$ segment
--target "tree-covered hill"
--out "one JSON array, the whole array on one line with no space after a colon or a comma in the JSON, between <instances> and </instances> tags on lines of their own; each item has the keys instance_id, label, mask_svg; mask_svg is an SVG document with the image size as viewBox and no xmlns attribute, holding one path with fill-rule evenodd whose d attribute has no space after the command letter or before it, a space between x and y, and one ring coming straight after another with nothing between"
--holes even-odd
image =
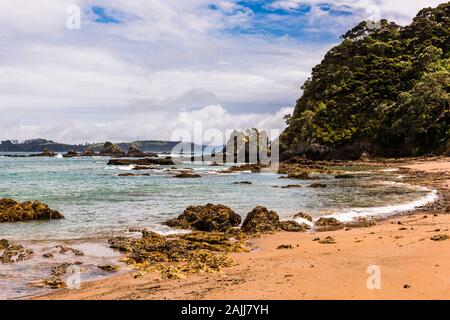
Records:
<instances>
[{"instance_id":1,"label":"tree-covered hill","mask_svg":"<svg viewBox=\"0 0 450 320\"><path fill-rule=\"evenodd\" d=\"M357 158L365 151L378 156L405 156L449 153L450 146L450 1L435 8L428 8L421 10L410 25L401 27L385 20L377 23L363 22L342 36L343 42L329 51L322 62L312 70L312 76L303 86L303 95L298 101L293 115L287 117L288 127L280 137L282 158L305 155L312 159L325 158Z\"/></svg>"}]
</instances>

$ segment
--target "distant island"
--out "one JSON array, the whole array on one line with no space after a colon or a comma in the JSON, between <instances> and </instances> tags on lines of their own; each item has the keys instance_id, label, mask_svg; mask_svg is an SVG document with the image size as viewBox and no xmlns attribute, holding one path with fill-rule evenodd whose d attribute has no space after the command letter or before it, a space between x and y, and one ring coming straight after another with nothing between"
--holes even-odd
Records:
<instances>
[{"instance_id":1,"label":"distant island","mask_svg":"<svg viewBox=\"0 0 450 320\"><path fill-rule=\"evenodd\" d=\"M71 151L82 152L87 149L89 149L95 152L99 152L104 148L104 143L69 144L59 143L51 140L43 139L32 139L21 142L8 140L0 142L0 152L42 152L45 150L51 150L55 152L66 152ZM176 145L177 145L181 142L169 141L148 140L144 141L124 142L115 144L125 153L132 146L138 148L144 152L163 153L170 153ZM192 143L185 142L186 146L186 150L198 150L200 147Z\"/></svg>"}]
</instances>

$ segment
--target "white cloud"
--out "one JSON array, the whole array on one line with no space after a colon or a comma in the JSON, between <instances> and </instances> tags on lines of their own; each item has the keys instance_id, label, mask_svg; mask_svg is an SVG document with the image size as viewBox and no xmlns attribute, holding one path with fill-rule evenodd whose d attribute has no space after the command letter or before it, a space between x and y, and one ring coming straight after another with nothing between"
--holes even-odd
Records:
<instances>
[{"instance_id":1,"label":"white cloud","mask_svg":"<svg viewBox=\"0 0 450 320\"><path fill-rule=\"evenodd\" d=\"M229 0L146 0L140 1L118 0L42 0L38 1L16 0L2 0L0 4L0 102L0 139L45 137L73 142L110 139L122 140L138 138L147 139L155 138L168 139L174 127L198 117L217 127L255 127L259 125L280 126L283 122L278 113L283 106L293 105L300 94L300 86L308 77L313 66L318 63L333 41L319 41L315 44L287 36L226 32L238 26L249 26L255 18L249 10ZM303 20L292 20L292 23L305 23L305 30L320 37L320 32L331 31L334 35L364 16L365 5L370 1L378 4L382 13L407 23L421 7L440 3L432 0L403 1L371 0L331 1L338 6L349 5L357 15L353 17L332 17L316 8ZM81 31L66 29L67 9L72 4L80 5L84 12ZM108 8L107 14L115 14L126 22L118 24L103 24L94 22L95 14L88 9L93 5ZM274 5L280 8L293 9L301 3L320 4L319 0L281 0ZM208 10L207 6L214 2L223 10ZM272 17L266 23L275 25L279 22ZM210 118L213 113L221 116Z\"/></svg>"}]
</instances>

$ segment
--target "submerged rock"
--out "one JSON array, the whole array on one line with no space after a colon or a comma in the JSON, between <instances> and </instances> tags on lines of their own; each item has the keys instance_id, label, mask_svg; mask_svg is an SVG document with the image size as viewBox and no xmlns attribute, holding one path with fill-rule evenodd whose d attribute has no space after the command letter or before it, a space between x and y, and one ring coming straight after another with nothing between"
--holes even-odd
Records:
<instances>
[{"instance_id":1,"label":"submerged rock","mask_svg":"<svg viewBox=\"0 0 450 320\"><path fill-rule=\"evenodd\" d=\"M119 176L117 177L129 177L144 176L150 176L150 174L148 173L139 174L131 173L122 173L117 175Z\"/></svg>"},{"instance_id":2,"label":"submerged rock","mask_svg":"<svg viewBox=\"0 0 450 320\"><path fill-rule=\"evenodd\" d=\"M117 265L113 265L110 264L106 265L102 265L98 266L98 268L104 271L109 272L111 273L116 272L120 270L120 267Z\"/></svg>"},{"instance_id":3,"label":"submerged rock","mask_svg":"<svg viewBox=\"0 0 450 320\"><path fill-rule=\"evenodd\" d=\"M251 211L247 216L243 223L241 228L243 232L250 233L270 233L281 230L281 228L278 214L274 211L270 211L264 207L258 206Z\"/></svg>"},{"instance_id":4,"label":"submerged rock","mask_svg":"<svg viewBox=\"0 0 450 320\"><path fill-rule=\"evenodd\" d=\"M146 166L153 165L174 165L174 163L170 156L165 158L153 158L131 159L113 159L109 160L107 164L110 165L119 165L123 166L132 165Z\"/></svg>"},{"instance_id":5,"label":"submerged rock","mask_svg":"<svg viewBox=\"0 0 450 320\"><path fill-rule=\"evenodd\" d=\"M240 182L235 182L232 184L237 185L252 185L252 182L248 181L238 181Z\"/></svg>"},{"instance_id":6,"label":"submerged rock","mask_svg":"<svg viewBox=\"0 0 450 320\"><path fill-rule=\"evenodd\" d=\"M319 227L328 228L340 228L344 226L343 223L338 220L334 218L329 218L321 217L315 224L315 226Z\"/></svg>"},{"instance_id":7,"label":"submerged rock","mask_svg":"<svg viewBox=\"0 0 450 320\"><path fill-rule=\"evenodd\" d=\"M174 219L169 220L165 222L166 225L171 227L185 229L191 229L191 228L202 231L220 231L225 232L237 226L241 223L241 217L230 208L226 206L220 205L207 204L206 206L189 206L181 215Z\"/></svg>"},{"instance_id":8,"label":"submerged rock","mask_svg":"<svg viewBox=\"0 0 450 320\"><path fill-rule=\"evenodd\" d=\"M282 189L289 189L298 188L302 188L302 186L297 184L289 184L291 185L281 186Z\"/></svg>"},{"instance_id":9,"label":"submerged rock","mask_svg":"<svg viewBox=\"0 0 450 320\"><path fill-rule=\"evenodd\" d=\"M30 201L19 203L11 199L3 198L5 199L0 199L0 222L14 222L19 221L38 220L42 220L59 219L65 217L59 212L51 209L45 204L38 201Z\"/></svg>"},{"instance_id":10,"label":"submerged rock","mask_svg":"<svg viewBox=\"0 0 450 320\"><path fill-rule=\"evenodd\" d=\"M355 178L355 175L349 174L338 174L340 175L336 175L335 178L336 179L350 179Z\"/></svg>"},{"instance_id":11,"label":"submerged rock","mask_svg":"<svg viewBox=\"0 0 450 320\"><path fill-rule=\"evenodd\" d=\"M173 177L176 178L201 178L201 175L188 172L182 172L177 174Z\"/></svg>"},{"instance_id":12,"label":"submerged rock","mask_svg":"<svg viewBox=\"0 0 450 320\"><path fill-rule=\"evenodd\" d=\"M56 276L51 276L51 277L42 281L44 285L51 287L49 288L55 289L66 288L67 286L66 284L60 277Z\"/></svg>"},{"instance_id":13,"label":"submerged rock","mask_svg":"<svg viewBox=\"0 0 450 320\"><path fill-rule=\"evenodd\" d=\"M21 245L14 245L10 244L7 240L4 239L0 241L0 250L4 250L2 255L0 257L0 262L4 264L11 264L29 259L33 253L32 249L27 249Z\"/></svg>"},{"instance_id":14,"label":"submerged rock","mask_svg":"<svg viewBox=\"0 0 450 320\"><path fill-rule=\"evenodd\" d=\"M324 188L329 187L325 184L319 183L314 183L308 186L310 188Z\"/></svg>"}]
</instances>

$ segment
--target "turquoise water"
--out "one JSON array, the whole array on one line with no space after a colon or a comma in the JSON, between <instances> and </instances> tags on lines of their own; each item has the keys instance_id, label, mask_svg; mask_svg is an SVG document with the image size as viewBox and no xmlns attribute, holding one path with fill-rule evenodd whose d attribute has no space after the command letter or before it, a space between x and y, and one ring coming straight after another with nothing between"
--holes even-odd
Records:
<instances>
[{"instance_id":1,"label":"turquoise water","mask_svg":"<svg viewBox=\"0 0 450 320\"><path fill-rule=\"evenodd\" d=\"M65 219L52 221L0 224L0 237L15 240L82 239L111 235L111 231L122 231L132 227L145 227L161 232L171 231L162 226L161 222L178 215L189 205L201 205L209 203L219 203L229 206L243 217L256 206L261 205L278 212L282 218L288 218L300 211L309 213L316 217L339 212L344 213L354 208L376 208L391 204L406 204L426 196L430 192L397 183L401 177L392 172L374 172L357 179L334 179L330 176L324 176L318 181L298 181L279 179L280 175L273 173L253 174L249 173L227 174L217 174L226 167L212 167L205 164L186 164L177 166L183 168L190 167L203 176L199 179L175 179L170 169L146 171L151 176L133 177L118 177L119 173L130 172L131 167L115 167L106 165L108 158L72 158L68 159L46 158L9 158L0 156L0 197L7 197L22 201L33 199L45 202L52 208L64 213ZM322 189L303 188L295 189L282 189L273 187L291 184L308 185L313 182L324 182L330 187ZM234 185L240 181L251 181L253 185ZM131 171L135 173L141 173L145 171Z\"/></svg>"}]
</instances>

